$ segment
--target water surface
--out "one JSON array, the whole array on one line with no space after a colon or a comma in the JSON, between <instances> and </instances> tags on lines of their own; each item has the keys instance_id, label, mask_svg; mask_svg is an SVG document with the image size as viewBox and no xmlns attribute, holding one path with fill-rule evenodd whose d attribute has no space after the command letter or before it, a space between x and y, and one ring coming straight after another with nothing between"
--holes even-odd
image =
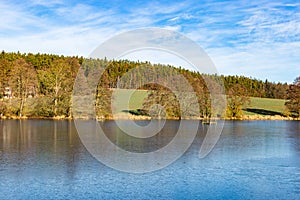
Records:
<instances>
[{"instance_id":1,"label":"water surface","mask_svg":"<svg viewBox=\"0 0 300 200\"><path fill-rule=\"evenodd\" d=\"M204 159L198 159L199 148L207 127L200 125L198 135L193 144L185 154L173 164L161 170L143 174L130 174L117 171L102 164L90 155L82 144L72 121L32 120L0 120L0 199L300 199L300 122L294 121L230 121L226 122L220 139L213 151ZM157 137L149 138L147 142L132 138L125 137L116 126L113 120L101 123L111 141L125 149L137 152L150 152L167 144L173 137L179 122L170 120L166 122L166 127ZM121 136L122 142L117 141ZM140 124L146 123L141 120Z\"/></svg>"}]
</instances>

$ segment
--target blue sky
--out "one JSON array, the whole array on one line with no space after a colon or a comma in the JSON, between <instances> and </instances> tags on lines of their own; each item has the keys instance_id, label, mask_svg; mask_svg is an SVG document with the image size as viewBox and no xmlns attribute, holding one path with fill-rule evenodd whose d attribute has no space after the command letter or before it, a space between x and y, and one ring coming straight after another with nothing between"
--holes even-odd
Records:
<instances>
[{"instance_id":1,"label":"blue sky","mask_svg":"<svg viewBox=\"0 0 300 200\"><path fill-rule=\"evenodd\" d=\"M267 78L272 81L291 82L300 74L300 0L286 1L281 0L277 1L268 0L252 1L243 0L237 1L198 0L180 1L120 1L100 1L92 0L80 1L58 0L34 0L30 1L0 0L0 49L7 51L34 52L87 56L101 43L117 34L138 28L155 27L170 29L183 34L196 42L206 51L213 61L221 74L242 75L254 77L263 80Z\"/></svg>"}]
</instances>

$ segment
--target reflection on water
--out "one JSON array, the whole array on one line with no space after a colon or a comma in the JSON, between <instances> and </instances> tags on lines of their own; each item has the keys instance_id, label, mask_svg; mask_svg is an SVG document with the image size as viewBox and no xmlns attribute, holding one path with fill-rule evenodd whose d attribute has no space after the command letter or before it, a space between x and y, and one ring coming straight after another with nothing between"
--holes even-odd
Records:
<instances>
[{"instance_id":1,"label":"reflection on water","mask_svg":"<svg viewBox=\"0 0 300 200\"><path fill-rule=\"evenodd\" d=\"M76 170L77 161L81 159L82 152L85 152L76 133L73 123L69 121L59 121L37 120L3 120L1 123L0 148L1 154L1 166L5 166L7 170L13 173L15 169L19 173L27 172L27 170L33 170L34 174L46 174L49 172L43 169L48 167L52 170L61 170L63 176L73 177Z\"/></svg>"},{"instance_id":2,"label":"reflection on water","mask_svg":"<svg viewBox=\"0 0 300 200\"><path fill-rule=\"evenodd\" d=\"M144 153L151 152L159 149L163 147L169 143L173 139L176 134L178 130L179 124L175 121L172 123L166 123L160 131L154 131L158 133L151 137L147 138L139 138L131 136L125 133L118 127L114 121L104 123L100 121L100 124L107 137L116 145L127 151L133 152ZM141 126L145 125L149 122L145 121L139 121L137 125ZM118 123L126 124L126 121L121 121ZM158 120L153 122L158 124L161 122Z\"/></svg>"},{"instance_id":3,"label":"reflection on water","mask_svg":"<svg viewBox=\"0 0 300 200\"><path fill-rule=\"evenodd\" d=\"M212 152L204 159L198 159L199 149L208 126L200 126L198 135L190 149L178 161L166 168L155 172L137 175L118 172L103 165L94 159L86 150L81 143L72 121L33 120L0 120L0 199L300 199L300 122L294 121L232 121L226 122L220 140ZM137 152L151 152L169 143L173 138L179 122L170 120L166 122L166 127L157 135L145 140L130 137L120 131L113 121L100 122L101 125L112 142L125 149ZM138 122L142 125L147 122Z\"/></svg>"},{"instance_id":4,"label":"reflection on water","mask_svg":"<svg viewBox=\"0 0 300 200\"><path fill-rule=\"evenodd\" d=\"M300 123L296 121L291 121L293 122L290 122L288 127L287 128L288 132L289 130L289 137L291 137L291 141L295 149L299 156L300 156Z\"/></svg>"}]
</instances>

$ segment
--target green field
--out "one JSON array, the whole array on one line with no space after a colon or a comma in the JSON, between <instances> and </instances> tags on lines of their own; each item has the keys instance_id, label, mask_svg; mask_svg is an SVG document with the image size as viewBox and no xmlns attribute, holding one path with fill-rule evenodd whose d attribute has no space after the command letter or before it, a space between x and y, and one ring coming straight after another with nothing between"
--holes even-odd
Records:
<instances>
[{"instance_id":1,"label":"green field","mask_svg":"<svg viewBox=\"0 0 300 200\"><path fill-rule=\"evenodd\" d=\"M244 115L253 115L257 114L262 115L282 115L285 111L285 100L278 99L260 98L253 97L251 98L250 99L250 104L244 106Z\"/></svg>"},{"instance_id":2,"label":"green field","mask_svg":"<svg viewBox=\"0 0 300 200\"><path fill-rule=\"evenodd\" d=\"M115 112L125 112L131 110L135 110L142 109L143 100L147 97L147 93L149 93L145 90L123 89L116 89L114 90L113 91L113 106L115 110Z\"/></svg>"},{"instance_id":3,"label":"green field","mask_svg":"<svg viewBox=\"0 0 300 200\"><path fill-rule=\"evenodd\" d=\"M251 97L250 99L250 103L244 106L243 111L244 115L281 115L283 114L285 110L285 105L284 107L285 100L277 99L261 98ZM132 90L116 89L118 90L114 90L114 106L116 110L114 111L118 112L122 112L131 110L135 110L142 109L143 100L147 97L147 93L149 93L145 90Z\"/></svg>"}]
</instances>

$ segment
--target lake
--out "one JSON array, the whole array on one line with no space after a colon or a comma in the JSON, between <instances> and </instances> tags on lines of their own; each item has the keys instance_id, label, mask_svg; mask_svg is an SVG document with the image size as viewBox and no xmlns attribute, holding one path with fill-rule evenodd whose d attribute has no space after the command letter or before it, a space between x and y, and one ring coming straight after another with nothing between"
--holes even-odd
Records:
<instances>
[{"instance_id":1,"label":"lake","mask_svg":"<svg viewBox=\"0 0 300 200\"><path fill-rule=\"evenodd\" d=\"M208 126L200 124L197 135L194 142L184 155L171 165L160 170L148 173L136 174L122 172L109 168L90 155L80 140L73 121L31 120L0 120L0 199L139 199L293 199L300 199L300 121L226 121L220 138L214 149L207 157L200 159L198 155L200 146ZM137 139L123 137L120 146L125 149L136 152L150 152L165 145L171 141L178 126L178 121L168 120L158 139L154 137L142 145ZM113 120L104 122L99 122L112 142L116 144L116 139L120 132ZM136 121L141 124L148 123L145 121Z\"/></svg>"}]
</instances>

